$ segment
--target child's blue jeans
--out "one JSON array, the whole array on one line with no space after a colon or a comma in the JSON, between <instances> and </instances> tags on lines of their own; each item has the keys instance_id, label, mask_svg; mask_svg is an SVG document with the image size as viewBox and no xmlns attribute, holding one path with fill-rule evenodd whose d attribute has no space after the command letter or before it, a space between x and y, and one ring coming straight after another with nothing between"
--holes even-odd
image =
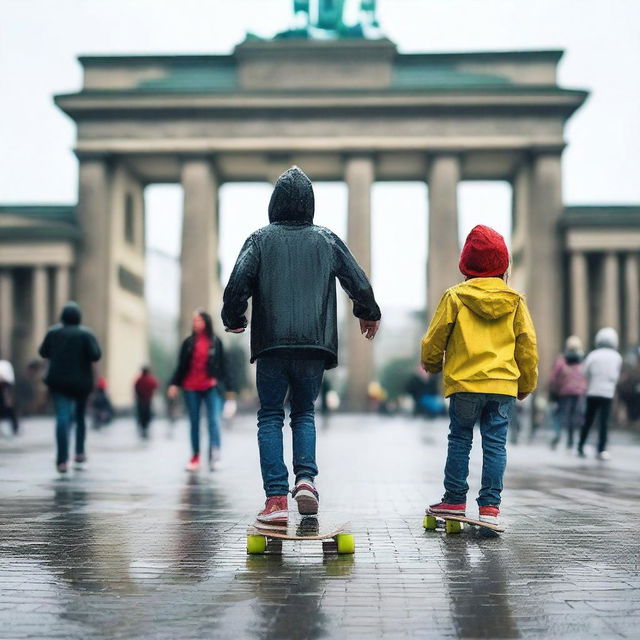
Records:
<instances>
[{"instance_id":1,"label":"child's blue jeans","mask_svg":"<svg viewBox=\"0 0 640 640\"><path fill-rule=\"evenodd\" d=\"M515 397L498 394L468 393L455 393L450 396L450 430L448 438L448 454L445 469L444 485L445 489L444 502L455 504L466 503L466 497L469 487L467 483L469 468L469 456L471 451L474 425L479 421L482 439L483 457L481 487L477 501L479 506L498 506L503 485L503 477L506 465L506 450L507 430L515 403Z\"/></svg>"},{"instance_id":2,"label":"child's blue jeans","mask_svg":"<svg viewBox=\"0 0 640 640\"><path fill-rule=\"evenodd\" d=\"M290 394L291 410L290 416L293 444L293 469L296 479L306 478L313 480L318 473L315 454L316 440L314 404L321 387L326 361L319 359L298 359L272 356L259 358L257 362L257 387L260 403L258 414L258 439L263 485L267 497L285 495L289 492L288 471L283 458L283 447L284 405L288 390Z\"/></svg>"}]
</instances>

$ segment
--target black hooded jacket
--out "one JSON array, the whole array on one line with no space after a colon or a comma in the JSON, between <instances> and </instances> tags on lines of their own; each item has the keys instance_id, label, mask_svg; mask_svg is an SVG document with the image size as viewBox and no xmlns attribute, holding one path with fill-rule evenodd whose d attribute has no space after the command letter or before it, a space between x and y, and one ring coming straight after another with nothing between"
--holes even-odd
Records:
<instances>
[{"instance_id":1,"label":"black hooded jacket","mask_svg":"<svg viewBox=\"0 0 640 640\"><path fill-rule=\"evenodd\" d=\"M69 302L64 308L61 315L61 324L56 324L49 329L39 349L40 356L49 360L49 367L45 382L52 391L74 397L80 397L88 395L93 390L93 376L92 363L98 361L101 357L101 349L93 333L87 328L80 325L81 319L81 310L75 302Z\"/></svg>"},{"instance_id":2,"label":"black hooded jacket","mask_svg":"<svg viewBox=\"0 0 640 640\"><path fill-rule=\"evenodd\" d=\"M353 312L356 317L367 320L380 320L381 313L366 275L343 242L331 231L313 224L314 196L311 181L299 168L293 167L281 175L275 186L269 206L269 225L253 233L244 244L225 290L222 318L225 327L229 329L245 328L247 324L246 313L248 299L252 297L251 361L269 352L302 350L306 356L315 353L326 359L327 368L336 367L338 347L337 324L336 277L353 303Z\"/></svg>"}]
</instances>

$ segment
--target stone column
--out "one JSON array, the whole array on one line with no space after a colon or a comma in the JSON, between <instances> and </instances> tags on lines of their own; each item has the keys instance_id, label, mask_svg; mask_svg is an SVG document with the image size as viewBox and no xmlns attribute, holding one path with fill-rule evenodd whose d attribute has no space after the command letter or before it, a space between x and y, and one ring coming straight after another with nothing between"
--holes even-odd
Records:
<instances>
[{"instance_id":1,"label":"stone column","mask_svg":"<svg viewBox=\"0 0 640 640\"><path fill-rule=\"evenodd\" d=\"M527 252L529 247L527 234L528 232L530 199L531 175L530 163L526 162L519 167L512 182L512 221L513 227L511 241L511 272L509 285L526 295L526 288L528 280L526 268L530 263Z\"/></svg>"},{"instance_id":2,"label":"stone column","mask_svg":"<svg viewBox=\"0 0 640 640\"><path fill-rule=\"evenodd\" d=\"M79 192L76 213L79 224L82 230L82 241L78 248L76 268L76 298L82 309L83 323L93 330L102 348L103 354L100 365L102 371L108 372L109 350L109 329L111 314L114 275L112 231L114 205L113 172L107 158L82 158L79 167Z\"/></svg>"},{"instance_id":3,"label":"stone column","mask_svg":"<svg viewBox=\"0 0 640 640\"><path fill-rule=\"evenodd\" d=\"M13 360L13 339L14 317L13 290L13 278L11 270L4 269L0 271L0 356L4 359Z\"/></svg>"},{"instance_id":4,"label":"stone column","mask_svg":"<svg viewBox=\"0 0 640 640\"><path fill-rule=\"evenodd\" d=\"M626 345L629 347L638 345L640 341L640 274L638 254L632 253L628 253L625 259L625 287L626 309Z\"/></svg>"},{"instance_id":5,"label":"stone column","mask_svg":"<svg viewBox=\"0 0 640 640\"><path fill-rule=\"evenodd\" d=\"M451 286L461 281L463 277L459 271L458 209L457 188L460 178L460 159L453 155L435 156L430 162L428 176L429 218L428 269L427 285L428 317L432 316L444 291Z\"/></svg>"},{"instance_id":6,"label":"stone column","mask_svg":"<svg viewBox=\"0 0 640 640\"><path fill-rule=\"evenodd\" d=\"M30 358L38 358L38 349L45 335L48 325L48 281L46 268L42 266L38 266L33 269L32 297L31 348Z\"/></svg>"},{"instance_id":7,"label":"stone column","mask_svg":"<svg viewBox=\"0 0 640 640\"><path fill-rule=\"evenodd\" d=\"M358 156L347 159L345 169L345 178L348 189L348 209L347 242L354 256L367 275L371 278L371 191L374 180L374 163L372 158L367 156ZM352 411L364 411L367 407L367 397L368 385L376 376L375 372L373 344L361 335L358 320L353 316L350 302L347 317L347 363L348 367L347 388L347 408Z\"/></svg>"},{"instance_id":8,"label":"stone column","mask_svg":"<svg viewBox=\"0 0 640 640\"><path fill-rule=\"evenodd\" d=\"M564 309L561 283L563 271L561 240L558 223L563 211L561 158L560 153L541 153L532 156L529 191L529 205L527 215L526 250L524 254L525 291L537 333L539 357L539 390L545 392L553 361L562 346Z\"/></svg>"},{"instance_id":9,"label":"stone column","mask_svg":"<svg viewBox=\"0 0 640 640\"><path fill-rule=\"evenodd\" d=\"M570 279L569 283L571 306L571 333L579 337L582 341L585 349L588 347L589 335L589 295L588 272L587 258L585 253L581 251L575 251L571 254L570 263Z\"/></svg>"},{"instance_id":10,"label":"stone column","mask_svg":"<svg viewBox=\"0 0 640 640\"><path fill-rule=\"evenodd\" d=\"M53 294L54 298L53 320L56 321L63 307L70 300L70 272L69 267L65 265L61 265L54 269L54 290Z\"/></svg>"},{"instance_id":11,"label":"stone column","mask_svg":"<svg viewBox=\"0 0 640 640\"><path fill-rule=\"evenodd\" d=\"M194 309L201 307L206 309L211 313L216 330L221 330L220 310L221 306L221 291L218 270L218 226L217 222L218 180L211 160L206 158L191 158L183 161L182 167L181 180L184 191L184 202L181 257L181 337L185 336L191 332L191 320Z\"/></svg>"},{"instance_id":12,"label":"stone column","mask_svg":"<svg viewBox=\"0 0 640 640\"><path fill-rule=\"evenodd\" d=\"M604 257L603 265L602 296L600 320L601 318L601 326L608 326L620 331L620 311L618 258L616 252L607 252Z\"/></svg>"}]
</instances>

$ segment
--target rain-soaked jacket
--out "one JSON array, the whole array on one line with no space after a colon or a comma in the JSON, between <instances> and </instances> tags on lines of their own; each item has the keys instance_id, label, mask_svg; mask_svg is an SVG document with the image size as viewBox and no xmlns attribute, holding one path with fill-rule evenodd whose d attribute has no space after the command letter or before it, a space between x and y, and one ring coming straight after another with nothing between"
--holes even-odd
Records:
<instances>
[{"instance_id":1,"label":"rain-soaked jacket","mask_svg":"<svg viewBox=\"0 0 640 640\"><path fill-rule=\"evenodd\" d=\"M246 313L248 299L252 297L251 342L251 361L267 353L285 350L289 353L297 352L306 357L317 355L326 360L326 368L337 366L338 339L337 332L336 277L353 302L353 312L356 317L367 320L380 320L381 314L366 275L343 242L330 230L313 224L314 196L311 182L301 170L295 167L281 175L274 189L269 206L269 225L253 233L244 244L225 290L222 320L227 329L245 328L247 324Z\"/></svg>"},{"instance_id":2,"label":"rain-soaked jacket","mask_svg":"<svg viewBox=\"0 0 640 640\"><path fill-rule=\"evenodd\" d=\"M535 331L524 299L519 293L508 287L500 277L472 279L446 290L422 341L422 364L428 371L436 373L442 370L444 357L444 386L445 396L460 392L502 394L516 397L520 393L531 393L537 387L538 361Z\"/></svg>"},{"instance_id":3,"label":"rain-soaked jacket","mask_svg":"<svg viewBox=\"0 0 640 640\"><path fill-rule=\"evenodd\" d=\"M61 314L61 323L51 327L39 349L40 356L49 360L49 367L45 382L51 390L68 396L79 397L88 395L93 390L93 374L92 363L98 361L101 356L101 351L95 335L87 328L80 325L81 319L81 312L79 307L75 302L70 302L65 305Z\"/></svg>"}]
</instances>

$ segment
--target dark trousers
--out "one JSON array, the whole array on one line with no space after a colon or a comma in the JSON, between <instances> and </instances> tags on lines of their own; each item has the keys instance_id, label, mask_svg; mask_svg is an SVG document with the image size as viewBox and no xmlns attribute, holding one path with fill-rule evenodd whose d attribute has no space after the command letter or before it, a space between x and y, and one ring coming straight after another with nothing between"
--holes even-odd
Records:
<instances>
[{"instance_id":1,"label":"dark trousers","mask_svg":"<svg viewBox=\"0 0 640 640\"><path fill-rule=\"evenodd\" d=\"M137 400L137 416L138 422L142 435L146 435L150 423L152 418L151 406L151 402L143 400L139 398Z\"/></svg>"},{"instance_id":2,"label":"dark trousers","mask_svg":"<svg viewBox=\"0 0 640 640\"><path fill-rule=\"evenodd\" d=\"M56 416L56 431L57 453L56 464L66 463L68 460L69 441L71 429L74 419L76 424L76 431L75 450L76 456L85 456L85 439L86 433L85 414L87 402L87 397L73 397L53 392L53 399Z\"/></svg>"},{"instance_id":3,"label":"dark trousers","mask_svg":"<svg viewBox=\"0 0 640 640\"><path fill-rule=\"evenodd\" d=\"M3 382L0 385L0 419L8 419L11 423L13 435L17 435L19 428L14 400L14 390L13 385Z\"/></svg>"},{"instance_id":4,"label":"dark trousers","mask_svg":"<svg viewBox=\"0 0 640 640\"><path fill-rule=\"evenodd\" d=\"M592 425L597 414L599 414L599 428L598 451L600 453L606 450L609 418L612 404L612 399L598 396L587 396L585 420L581 430L578 450L582 451L589 434Z\"/></svg>"},{"instance_id":5,"label":"dark trousers","mask_svg":"<svg viewBox=\"0 0 640 640\"><path fill-rule=\"evenodd\" d=\"M581 410L581 396L571 395L558 397L557 407L554 419L555 435L551 445L557 445L560 439L562 431L565 430L567 434L567 446L571 448L574 443L574 432L578 426Z\"/></svg>"}]
</instances>

